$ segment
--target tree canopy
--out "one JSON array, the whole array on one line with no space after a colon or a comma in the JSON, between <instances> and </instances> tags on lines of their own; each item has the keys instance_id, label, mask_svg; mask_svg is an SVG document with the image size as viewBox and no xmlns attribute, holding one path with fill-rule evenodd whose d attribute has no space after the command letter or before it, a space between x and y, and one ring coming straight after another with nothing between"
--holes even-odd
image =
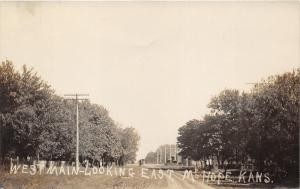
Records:
<instances>
[{"instance_id":1,"label":"tree canopy","mask_svg":"<svg viewBox=\"0 0 300 189\"><path fill-rule=\"evenodd\" d=\"M76 129L75 125L76 111L74 102L63 98L55 94L55 91L43 80L37 74L33 69L23 66L21 71L16 70L11 61L4 61L0 66L0 132L1 136L0 141L0 151L2 160L6 156L18 156L25 159L28 156L50 160L74 160ZM89 101L79 102L80 132L80 159L89 159L95 161L104 161L105 164L113 161L118 162L121 158L123 163L135 161L138 146L139 136L133 127L123 128L116 124L114 120L110 117L108 111L100 105L94 104Z\"/></svg>"},{"instance_id":2,"label":"tree canopy","mask_svg":"<svg viewBox=\"0 0 300 189\"><path fill-rule=\"evenodd\" d=\"M181 155L197 160L206 160L212 157L216 157L219 165L223 166L224 162L234 163L239 165L246 164L250 161L255 164L258 169L264 169L267 163L271 163L284 170L298 174L299 170L299 109L300 69L299 69L279 75L272 76L262 82L255 84L249 92L242 92L232 89L228 89L221 91L218 95L213 97L208 105L211 111L209 114L205 115L203 119L196 119L189 121L178 130L178 145L181 151Z\"/></svg>"}]
</instances>

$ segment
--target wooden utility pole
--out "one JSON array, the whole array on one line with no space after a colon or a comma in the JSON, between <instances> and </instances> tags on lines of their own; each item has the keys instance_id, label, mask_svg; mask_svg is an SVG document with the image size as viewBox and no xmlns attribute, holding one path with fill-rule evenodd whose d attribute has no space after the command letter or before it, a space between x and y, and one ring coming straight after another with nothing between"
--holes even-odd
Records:
<instances>
[{"instance_id":1,"label":"wooden utility pole","mask_svg":"<svg viewBox=\"0 0 300 189\"><path fill-rule=\"evenodd\" d=\"M177 144L175 144L175 158L178 165L178 151Z\"/></svg>"},{"instance_id":2,"label":"wooden utility pole","mask_svg":"<svg viewBox=\"0 0 300 189\"><path fill-rule=\"evenodd\" d=\"M169 155L170 163L172 163L172 157L171 152L172 154L172 148L171 150L172 146L171 143L169 147L170 147L169 153L171 153Z\"/></svg>"},{"instance_id":3,"label":"wooden utility pole","mask_svg":"<svg viewBox=\"0 0 300 189\"><path fill-rule=\"evenodd\" d=\"M157 152L157 164L161 163L160 162L160 149L157 149L156 154Z\"/></svg>"},{"instance_id":4,"label":"wooden utility pole","mask_svg":"<svg viewBox=\"0 0 300 189\"><path fill-rule=\"evenodd\" d=\"M86 94L79 94L75 93L77 94L66 94L63 96L69 97L71 97L67 99L75 100L76 104L76 158L75 156L76 162L75 161L76 165L76 169L80 168L79 167L79 106L78 101L81 100L87 100L87 98L78 98L79 96L82 97L87 97L90 95Z\"/></svg>"},{"instance_id":5,"label":"wooden utility pole","mask_svg":"<svg viewBox=\"0 0 300 189\"><path fill-rule=\"evenodd\" d=\"M167 156L166 152L167 148L166 150L166 144L164 147L165 151L164 152L164 163L168 162L167 161Z\"/></svg>"},{"instance_id":6,"label":"wooden utility pole","mask_svg":"<svg viewBox=\"0 0 300 189\"><path fill-rule=\"evenodd\" d=\"M162 149L163 147L161 145L160 150L160 165L162 162Z\"/></svg>"},{"instance_id":7,"label":"wooden utility pole","mask_svg":"<svg viewBox=\"0 0 300 189\"><path fill-rule=\"evenodd\" d=\"M1 119L0 121L0 165L2 165L2 155L3 157L2 150L2 140L3 136L2 138L3 133L2 129L3 125L1 122Z\"/></svg>"}]
</instances>

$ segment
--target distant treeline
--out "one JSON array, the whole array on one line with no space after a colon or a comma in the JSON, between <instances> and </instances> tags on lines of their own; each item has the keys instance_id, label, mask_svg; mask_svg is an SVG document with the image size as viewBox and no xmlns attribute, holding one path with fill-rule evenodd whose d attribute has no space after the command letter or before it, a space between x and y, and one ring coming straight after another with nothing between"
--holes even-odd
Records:
<instances>
[{"instance_id":1,"label":"distant treeline","mask_svg":"<svg viewBox=\"0 0 300 189\"><path fill-rule=\"evenodd\" d=\"M298 175L299 171L299 111L300 69L295 70L279 75L272 76L265 80L253 85L252 89L248 92L243 92L227 89L212 98L208 105L211 111L201 119L190 120L183 126L179 129L178 146L181 150L181 155L197 160L201 160L216 159L219 167L226 168L225 164L228 165L254 165L256 169L261 171L271 169L271 171L286 172L291 175Z\"/></svg>"},{"instance_id":2,"label":"distant treeline","mask_svg":"<svg viewBox=\"0 0 300 189\"><path fill-rule=\"evenodd\" d=\"M76 109L75 102L71 100L67 100L55 94L55 91L32 70L23 65L22 71L17 71L11 61L4 61L0 66L0 155L0 159L19 156L20 159L30 157L46 160L56 160L75 161L76 137ZM130 127L126 128L122 128L115 123L105 108L97 104L93 104L89 101L83 101L79 103L80 153L80 160L89 159L90 161L108 163L114 162L121 164L135 161L136 155L138 148L139 136L134 128Z\"/></svg>"}]
</instances>

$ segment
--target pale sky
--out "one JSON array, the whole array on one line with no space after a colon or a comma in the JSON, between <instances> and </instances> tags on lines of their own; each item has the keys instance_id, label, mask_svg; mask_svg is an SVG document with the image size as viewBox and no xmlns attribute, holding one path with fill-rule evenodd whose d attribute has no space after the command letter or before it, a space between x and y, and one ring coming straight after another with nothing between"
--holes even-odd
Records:
<instances>
[{"instance_id":1,"label":"pale sky","mask_svg":"<svg viewBox=\"0 0 300 189\"><path fill-rule=\"evenodd\" d=\"M71 2L67 3L9 3L1 2L0 7L0 60L10 59L19 68L24 64L32 66L56 91L60 95L67 93L89 93L91 101L102 105L109 110L111 117L124 126L134 126L141 136L140 149L137 158L143 158L147 152L155 150L160 144L176 143L177 129L193 118L199 119L208 112L207 105L211 97L227 87L245 90L250 88L249 82L257 82L270 75L284 72L299 67L299 3L207 3L203 2L183 3L167 3L157 2L131 3L127 2L103 3L96 2L88 3Z\"/></svg>"}]
</instances>

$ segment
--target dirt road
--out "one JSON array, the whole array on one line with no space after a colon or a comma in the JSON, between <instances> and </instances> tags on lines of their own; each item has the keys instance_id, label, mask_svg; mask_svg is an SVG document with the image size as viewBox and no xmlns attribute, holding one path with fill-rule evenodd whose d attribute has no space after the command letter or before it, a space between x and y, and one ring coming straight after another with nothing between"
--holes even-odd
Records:
<instances>
[{"instance_id":1,"label":"dirt road","mask_svg":"<svg viewBox=\"0 0 300 189\"><path fill-rule=\"evenodd\" d=\"M183 179L183 175L177 172L174 172L172 176L173 177L168 178L167 180L167 182L168 180L166 189L212 189L214 188L198 181L194 181L190 178L187 178Z\"/></svg>"}]
</instances>

